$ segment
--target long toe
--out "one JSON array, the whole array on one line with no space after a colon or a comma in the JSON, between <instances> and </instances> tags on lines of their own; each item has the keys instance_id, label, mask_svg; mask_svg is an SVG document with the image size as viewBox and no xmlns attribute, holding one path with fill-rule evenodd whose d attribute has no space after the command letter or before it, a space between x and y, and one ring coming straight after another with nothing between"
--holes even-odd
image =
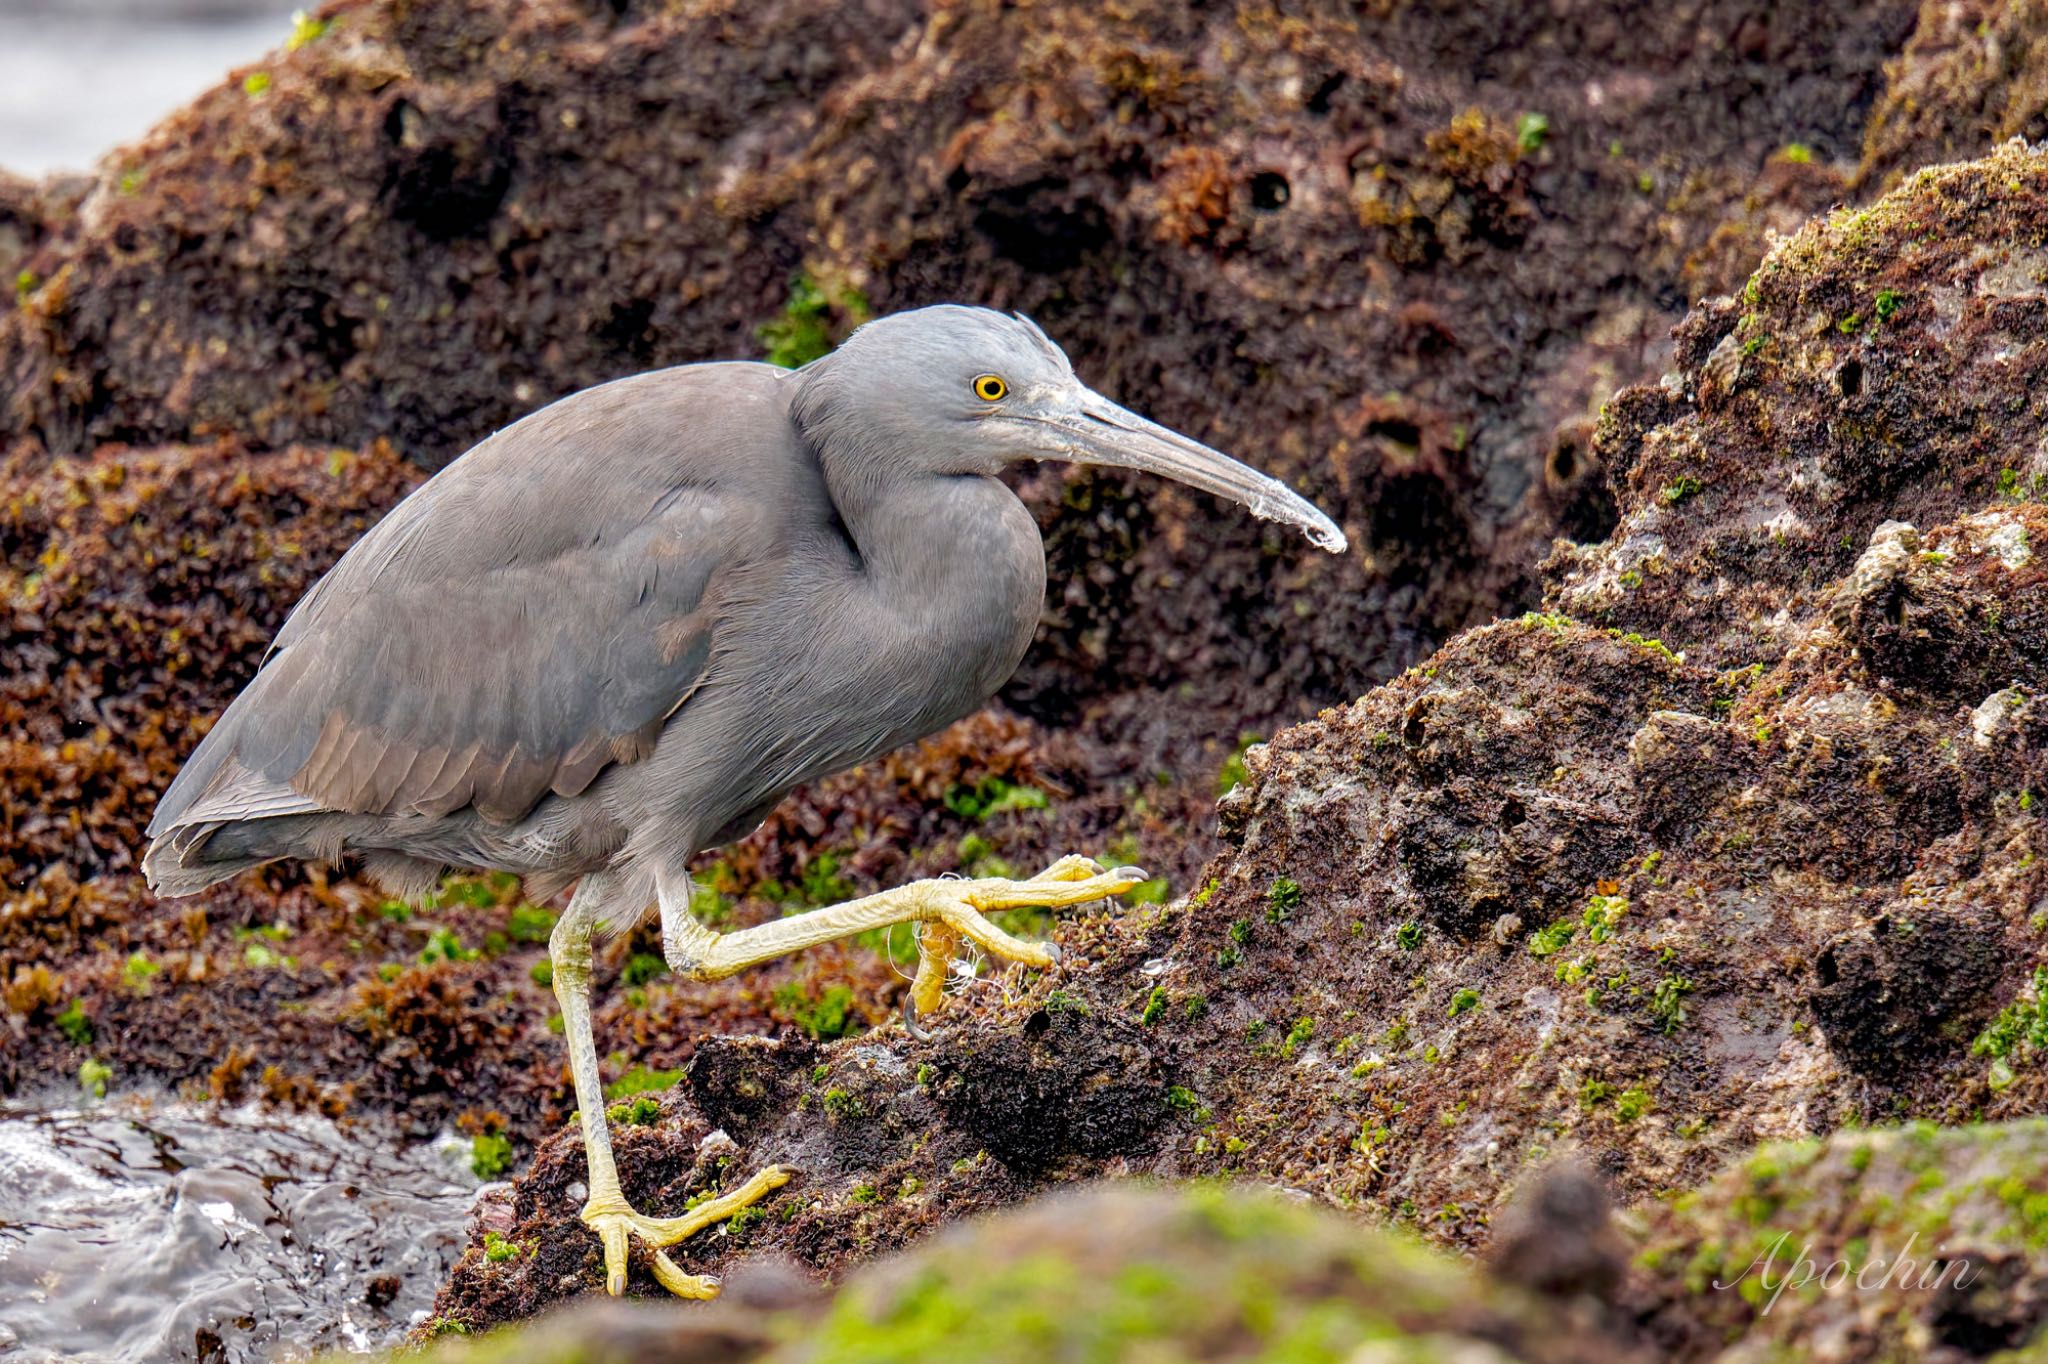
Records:
<instances>
[{"instance_id":1,"label":"long toe","mask_svg":"<svg viewBox=\"0 0 2048 1364\"><path fill-rule=\"evenodd\" d=\"M722 1281L718 1276L689 1274L683 1271L662 1251L656 1251L653 1256L653 1268L657 1280L675 1296L686 1299L704 1301L716 1298L721 1291Z\"/></svg>"},{"instance_id":2,"label":"long toe","mask_svg":"<svg viewBox=\"0 0 2048 1364\"><path fill-rule=\"evenodd\" d=\"M709 1200L676 1218L650 1218L613 1203L595 1214L586 1208L582 1220L598 1234L604 1246L607 1291L614 1296L622 1294L626 1284L629 1238L636 1238L653 1250L656 1279L680 1297L699 1299L715 1297L720 1289L717 1277L687 1274L661 1251L749 1206L790 1181L797 1172L789 1166L769 1166L754 1175L738 1189Z\"/></svg>"},{"instance_id":3,"label":"long toe","mask_svg":"<svg viewBox=\"0 0 2048 1364\"><path fill-rule=\"evenodd\" d=\"M971 882L961 893L961 898L975 909L983 912L1032 906L1061 907L1098 901L1124 894L1148 878L1143 869L1127 867L1078 879L1016 881L998 880Z\"/></svg>"},{"instance_id":4,"label":"long toe","mask_svg":"<svg viewBox=\"0 0 2048 1364\"><path fill-rule=\"evenodd\" d=\"M628 1242L631 1226L624 1215L607 1215L597 1221L593 1228L601 1238L606 1272L606 1291L610 1296L617 1297L623 1294L626 1284L629 1259Z\"/></svg>"}]
</instances>

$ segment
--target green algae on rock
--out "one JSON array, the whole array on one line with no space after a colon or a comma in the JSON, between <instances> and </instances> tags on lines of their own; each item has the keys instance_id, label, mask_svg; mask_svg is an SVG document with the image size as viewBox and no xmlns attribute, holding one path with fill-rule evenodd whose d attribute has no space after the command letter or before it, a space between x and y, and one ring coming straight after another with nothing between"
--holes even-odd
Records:
<instances>
[{"instance_id":1,"label":"green algae on rock","mask_svg":"<svg viewBox=\"0 0 2048 1364\"><path fill-rule=\"evenodd\" d=\"M395 1108L525 1144L564 1115L531 945L489 946L508 906L453 903L412 922L348 887L250 882L192 918L138 910L117 870L151 777L126 763L217 703L250 668L297 584L412 478L374 431L426 464L553 393L633 367L747 350L801 271L879 309L950 295L1040 312L1089 368L1170 419L1214 412L1199 430L1333 490L1372 560L1303 570L1243 530L1211 543L1198 507L1106 483L1033 484L1065 591L1006 712L799 797L721 863L717 891L779 913L775 886L858 886L1035 851L1131 839L1172 864L1185 901L1065 932L1070 964L1044 977L979 981L935 1044L886 1033L814 1050L815 1005L852 988L833 1026L883 1017L887 966L871 953L830 953L688 995L644 981L609 1005L600 1047L662 1070L707 1058L633 1133L648 1192L686 1201L718 1165L780 1151L808 1172L777 1218L730 1230L710 1252L782 1248L820 1271L878 1252L959 1214L1098 1172L1231 1173L1278 1179L1478 1244L1505 1191L1552 1149L1577 1144L1636 1196L1695 1179L1753 1139L1824 1130L1847 1118L2038 1107L2048 1069L1972 1049L2041 958L2040 156L2008 148L1796 237L1753 278L1680 329L1668 384L1624 391L1589 434L1592 398L1665 356L1659 328L1695 289L1735 289L1768 227L1840 196L1834 168L1909 6L1823 12L1797 33L1757 19L1750 5L1624 23L1597 9L965 9L923 27L778 4L730 14L567 5L338 4L252 100L240 79L7 243L17 288L0 297L9 422L34 434L8 472L10 584L59 582L90 561L105 575L15 637L30 680L45 654L80 641L95 662L25 703L11 733L24 763L58 771L4 853L35 884L0 919L21 1043L0 1053L0 1086L107 1065L280 1102ZM464 1264L445 1320L501 1320L588 1283L587 1239L561 1198L577 1176L558 1138L511 1200L520 1255ZM1201 826L1215 774L1247 731L1349 695L1451 629L1527 593L1529 548L1555 531L1604 544L1566 548L1549 569L1545 612L1475 632L1356 703L1241 758L1224 816L1231 850L1209 870ZM162 449L219 451L174 488L232 510L171 588L122 551L161 530L119 493ZM167 707L100 639L102 591L140 595L155 650L206 650ZM1515 122L1558 84L1554 62L1615 66L1626 77L1599 114L1565 116L1525 148ZM331 436L376 466L340 498L316 494L319 455L289 448ZM1721 122L1701 118L1765 51L1790 81ZM1031 788L1048 807L969 815L956 792ZM792 1040L740 1053L698 1043L717 1027L779 1027ZM1429 73L1423 54L1484 54L1493 87ZM242 431L241 445L101 446ZM240 613L193 638L177 612ZM280 526L304 549L266 580ZM796 56L763 81L747 49Z\"/></svg>"},{"instance_id":2,"label":"green algae on rock","mask_svg":"<svg viewBox=\"0 0 2048 1364\"><path fill-rule=\"evenodd\" d=\"M1043 475L1024 489L1044 523L1059 597L1004 709L786 803L763 831L705 868L720 914L775 915L782 887L868 889L924 873L1025 864L1071 845L1143 862L1181 892L1214 848L1208 804L1235 743L1355 693L1530 586L1531 549L1556 532L1595 537L1614 514L1583 417L1596 396L1664 356L1663 327L1692 292L1730 286L1755 264L1764 234L1841 195L1831 154L1852 141L1913 10L1896 0L1780 26L1737 0L1623 22L1603 4L1353 7L1321 2L1285 20L1262 7L910 5L705 7L343 0L294 25L280 50L81 178L0 184L0 428L20 455L6 466L8 580L99 585L48 599L16 638L22 705L5 723L36 803L1 820L0 980L25 1031L0 1057L0 1087L71 1078L84 1058L51 1021L69 1000L102 1021L117 1079L417 1108L424 1123L462 1115L479 1080L520 1149L567 1111L525 942L494 951L505 909L452 904L411 924L385 918L361 886L257 878L206 901L204 918L147 904L121 872L165 765L248 676L291 597L426 466L560 392L654 364L758 352L797 360L869 312L952 297L1033 311L1075 348L1089 377L1330 497L1367 553L1343 565L1296 560L1266 534L1160 487ZM858 1028L889 1016L892 940L686 995L656 980L606 1002L604 1051L674 1069L709 1029ZM1044 791L1048 806L959 817L954 790ZM204 529L168 567L130 555L189 512ZM153 507L78 471L106 464L171 491ZM131 990L124 963L139 950L165 966L147 995ZM106 605L141 632L132 656L108 651ZM42 687L44 650L90 659ZM463 943L447 961L420 957L441 928ZM1764 51L1783 83L1760 93L1749 74ZM1794 136L1817 152L1801 164L1766 154ZM1675 193L1643 196L1634 178L1651 167ZM350 450L323 486L319 450ZM243 940L284 922L292 943Z\"/></svg>"},{"instance_id":3,"label":"green algae on rock","mask_svg":"<svg viewBox=\"0 0 2048 1364\"><path fill-rule=\"evenodd\" d=\"M2048 1285L2048 1120L1942 1128L1923 1122L1893 1129L1847 1129L1826 1140L1765 1146L1699 1188L1654 1208L1635 1237L1639 1249L1621 1300L1664 1358L1713 1359L1735 1339L1744 1358L1933 1359L2006 1358L2000 1351L2048 1345L2042 1320Z\"/></svg>"},{"instance_id":4,"label":"green algae on rock","mask_svg":"<svg viewBox=\"0 0 2048 1364\"><path fill-rule=\"evenodd\" d=\"M1731 284L1756 263L1765 225L1787 227L1841 195L1841 177L1820 163L1756 171L1786 138L1848 148L1915 16L1911 0L1815 9L1793 25L1736 0L1620 18L1606 2L1358 7L1321 0L1285 17L1257 3L1198 10L1175 3L849 7L809 0L714 8L523 0L339 0L312 16L325 29L238 73L101 166L74 211L37 213L33 234L1 254L40 283L0 309L0 431L31 432L57 453L236 434L255 447L388 440L429 468L548 399L637 369L745 355L805 359L867 313L955 300L1029 311L1068 347L1091 382L1333 504L1364 553L1323 565L1281 554L1272 531L1216 518L1193 496L1089 473L1031 478L1061 596L1010 699L1038 719L1067 723L1101 702L1125 731L1147 731L1162 700L1220 743L1350 697L1529 585L1529 564L1552 534L1596 535L1610 509L1579 434L1600 393L1660 362L1684 299ZM1635 174L1652 166L1670 194L1639 194ZM1775 81L1757 86L1750 67L1767 50Z\"/></svg>"},{"instance_id":5,"label":"green algae on rock","mask_svg":"<svg viewBox=\"0 0 2048 1364\"><path fill-rule=\"evenodd\" d=\"M1619 395L1598 436L1616 477L1620 527L1609 541L1559 552L1545 613L1466 632L1402 677L1244 753L1245 776L1221 805L1227 848L1195 897L1069 925L1063 964L967 995L926 1043L884 1033L817 1053L861 1116L835 1119L808 1088L748 1138L735 1169L782 1162L805 1170L790 1216L749 1233L822 1269L939 1221L1075 1177L1121 1172L1265 1179L1404 1221L1433 1241L1477 1247L1513 1185L1555 1153L1577 1149L1631 1201L1695 1183L1759 1141L1818 1135L1854 1121L2019 1112L2040 1104L2048 1069L2022 1061L1998 1077L1972 1046L2043 958L2040 786L2048 766L2048 619L2032 545L2048 528L2030 475L2048 389L2048 356L2019 342L2048 318L2015 243L2048 221L2048 155L2011 146L1982 161L1918 176L1866 213L1820 220L1769 257L1747 302L1709 301L1680 329L1680 370L1664 384ZM554 1193L575 1180L574 1157L556 1139L520 1197L517 1231L573 1267L591 1242ZM563 1280L532 1274L505 1298L464 1261L441 1303L482 1323L553 1300ZM681 1189L718 1120L684 1086L647 1183ZM1886 289L1900 300L1884 324L1845 334L1835 322ZM1784 343L1744 357L1732 337L1745 309ZM896 1190L912 1178L919 1191L880 1210L853 1192ZM1689 472L1701 490L1677 501L1662 492Z\"/></svg>"},{"instance_id":6,"label":"green algae on rock","mask_svg":"<svg viewBox=\"0 0 2048 1364\"><path fill-rule=\"evenodd\" d=\"M1642 1356L1569 1307L1499 1281L1400 1235L1361 1228L1325 1210L1261 1190L1124 1184L1064 1191L1018 1209L947 1228L914 1249L854 1272L828 1301L777 1285L763 1294L741 1268L728 1301L694 1311L635 1312L610 1303L573 1309L548 1322L437 1346L424 1357L442 1364L487 1364L499 1360L647 1363L713 1358L799 1364L972 1359L997 1364L1054 1359L1272 1359L1334 1361L1380 1358L1427 1361L1512 1358L1538 1364L1618 1364ZM442 1329L461 1329L461 1317L443 1315Z\"/></svg>"}]
</instances>

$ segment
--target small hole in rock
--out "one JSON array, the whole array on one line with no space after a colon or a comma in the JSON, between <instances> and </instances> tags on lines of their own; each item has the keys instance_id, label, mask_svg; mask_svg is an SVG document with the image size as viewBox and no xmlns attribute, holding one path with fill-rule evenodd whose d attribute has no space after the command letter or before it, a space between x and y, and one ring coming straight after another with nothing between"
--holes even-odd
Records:
<instances>
[{"instance_id":1,"label":"small hole in rock","mask_svg":"<svg viewBox=\"0 0 2048 1364\"><path fill-rule=\"evenodd\" d=\"M1291 190L1286 177L1274 172L1261 172L1253 177L1250 187L1251 201L1254 208L1264 212L1274 212L1285 206L1289 201Z\"/></svg>"},{"instance_id":2,"label":"small hole in rock","mask_svg":"<svg viewBox=\"0 0 2048 1364\"><path fill-rule=\"evenodd\" d=\"M1838 382L1842 396L1852 398L1858 396L1862 389L1864 376L1862 362L1853 358L1844 362L1837 371Z\"/></svg>"},{"instance_id":3,"label":"small hole in rock","mask_svg":"<svg viewBox=\"0 0 2048 1364\"><path fill-rule=\"evenodd\" d=\"M1318 86L1306 103L1306 108L1309 113L1320 116L1329 114L1332 99L1345 85L1347 78L1344 73L1339 72L1326 77Z\"/></svg>"},{"instance_id":4,"label":"small hole in rock","mask_svg":"<svg viewBox=\"0 0 2048 1364\"><path fill-rule=\"evenodd\" d=\"M1422 443L1423 433L1419 424L1396 416L1372 421L1366 428L1367 435L1387 440L1409 452L1418 451Z\"/></svg>"},{"instance_id":5,"label":"small hole in rock","mask_svg":"<svg viewBox=\"0 0 2048 1364\"><path fill-rule=\"evenodd\" d=\"M1548 471L1553 485L1561 485L1569 483L1577 473L1579 465L1579 453L1575 442L1567 438L1560 438L1554 446L1550 458Z\"/></svg>"}]
</instances>

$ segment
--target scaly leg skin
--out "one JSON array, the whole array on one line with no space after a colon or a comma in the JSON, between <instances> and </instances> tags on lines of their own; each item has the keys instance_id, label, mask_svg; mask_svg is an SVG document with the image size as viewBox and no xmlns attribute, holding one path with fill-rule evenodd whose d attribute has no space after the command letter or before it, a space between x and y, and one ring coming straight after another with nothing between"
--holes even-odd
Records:
<instances>
[{"instance_id":1,"label":"scaly leg skin","mask_svg":"<svg viewBox=\"0 0 2048 1364\"><path fill-rule=\"evenodd\" d=\"M588 1167L588 1196L580 1219L599 1235L605 1255L607 1292L618 1297L626 1285L629 1236L636 1236L652 1248L656 1279L678 1297L703 1300L717 1297L721 1284L715 1276L686 1274L662 1250L735 1213L787 1183L794 1173L785 1167L770 1167L756 1174L739 1189L704 1202L680 1217L664 1219L643 1216L630 1207L622 1194L612 1153L590 1017L591 938L610 884L602 874L584 878L550 940L554 992L561 1008Z\"/></svg>"},{"instance_id":2,"label":"scaly leg skin","mask_svg":"<svg viewBox=\"0 0 2048 1364\"><path fill-rule=\"evenodd\" d=\"M964 939L956 928L942 921L933 921L923 926L918 938L919 966L911 988L905 995L903 1014L906 1029L920 1040L927 1035L918 1027L918 1018L934 1014L944 1003L944 986L952 965L964 946ZM1079 881L1102 875L1104 869L1091 859L1069 854L1030 880L1034 882Z\"/></svg>"},{"instance_id":3,"label":"scaly leg skin","mask_svg":"<svg viewBox=\"0 0 2048 1364\"><path fill-rule=\"evenodd\" d=\"M990 911L1031 906L1059 907L1098 901L1123 893L1147 878L1135 867L1108 873L1092 861L1070 855L1027 882L998 879L927 881L725 935L704 927L688 912L688 879L658 880L665 955L677 974L700 981L726 978L752 965L808 947L899 922L928 924L931 973L920 967L921 988L933 1008L941 1001L945 967L964 940L971 940L996 957L1044 968L1056 958L1051 945L1027 943L1005 932L984 917ZM600 873L583 878L550 939L554 991L562 1012L589 1173L589 1193L580 1219L599 1235L604 1249L607 1292L619 1296L626 1284L629 1238L637 1236L654 1250L654 1274L665 1287L682 1298L709 1299L720 1291L716 1277L685 1274L661 1250L757 1201L794 1176L785 1166L765 1169L740 1188L673 1219L649 1218L634 1211L623 1197L612 1152L590 1016L591 940L607 902L618 895L612 878Z\"/></svg>"},{"instance_id":4,"label":"scaly leg skin","mask_svg":"<svg viewBox=\"0 0 2048 1364\"><path fill-rule=\"evenodd\" d=\"M995 957L1043 968L1056 959L1056 948L1015 938L985 918L986 912L1034 906L1054 908L1100 901L1126 892L1147 878L1141 869L1127 867L1108 872L1088 859L1068 855L1032 879L925 880L835 906L819 909L727 934L704 927L688 912L689 885L686 878L658 879L665 956L674 973L693 980L719 980L755 964L830 941L902 922L925 923L925 956L911 994L911 1007L926 1012L941 1000L945 971L962 940L972 941Z\"/></svg>"}]
</instances>

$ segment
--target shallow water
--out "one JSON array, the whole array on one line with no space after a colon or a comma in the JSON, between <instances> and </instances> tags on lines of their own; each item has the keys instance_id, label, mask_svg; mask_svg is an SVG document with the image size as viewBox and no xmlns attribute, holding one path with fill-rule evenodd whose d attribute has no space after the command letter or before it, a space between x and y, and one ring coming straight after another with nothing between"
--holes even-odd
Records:
<instances>
[{"instance_id":1,"label":"shallow water","mask_svg":"<svg viewBox=\"0 0 2048 1364\"><path fill-rule=\"evenodd\" d=\"M291 11L315 8L311 0L0 0L0 168L28 175L87 168L112 146L139 138L156 121L213 85L235 64L254 61L283 43L291 31Z\"/></svg>"},{"instance_id":2,"label":"shallow water","mask_svg":"<svg viewBox=\"0 0 2048 1364\"><path fill-rule=\"evenodd\" d=\"M446 1148L393 1146L368 1129L253 1110L130 1100L80 1109L35 1110L0 1105L0 1360L110 1362L296 1360L322 1349L366 1350L391 1343L425 1313L459 1246L475 1183L451 1164Z\"/></svg>"}]
</instances>

